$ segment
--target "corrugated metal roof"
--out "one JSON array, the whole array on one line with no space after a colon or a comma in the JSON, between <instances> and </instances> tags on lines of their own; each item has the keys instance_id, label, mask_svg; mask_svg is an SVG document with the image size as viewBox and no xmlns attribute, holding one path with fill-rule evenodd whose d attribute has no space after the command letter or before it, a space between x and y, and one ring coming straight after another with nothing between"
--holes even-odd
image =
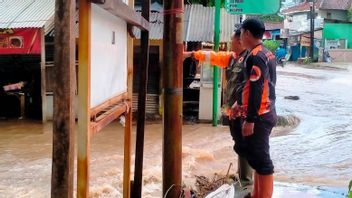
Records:
<instances>
[{"instance_id":1,"label":"corrugated metal roof","mask_svg":"<svg viewBox=\"0 0 352 198\"><path fill-rule=\"evenodd\" d=\"M221 9L221 17L220 22L221 20L220 38L220 42L229 42L231 41L231 37L233 33L236 28L235 26L240 23L240 17L237 15L232 15L228 13L225 9ZM212 39L211 41L213 41Z\"/></svg>"},{"instance_id":2,"label":"corrugated metal roof","mask_svg":"<svg viewBox=\"0 0 352 198\"><path fill-rule=\"evenodd\" d=\"M191 9L189 19L189 26L187 34L185 41L190 42L188 41L197 42L208 42L213 41L214 35L214 13L215 9L211 7L205 7L201 5L191 5L189 8Z\"/></svg>"},{"instance_id":3,"label":"corrugated metal roof","mask_svg":"<svg viewBox=\"0 0 352 198\"><path fill-rule=\"evenodd\" d=\"M0 12L1 13L0 24L0 28L15 28L38 27L38 28L45 27L45 32L53 36L55 4L55 0L3 0ZM191 42L212 42L214 35L214 17L215 7L207 7L197 4L187 5L186 4L184 14L184 41ZM150 20L151 24L150 29L150 39L155 40L161 40L163 37L164 16L162 10L162 6L154 3L152 7L154 11L150 14ZM235 24L239 23L239 17L237 16L228 14L225 9L221 9L221 27L220 42L226 42L230 41L231 35L235 27ZM137 38L140 38L140 31L136 28L134 32ZM78 37L78 22L75 26L75 31ZM78 21L78 11L75 15Z\"/></svg>"},{"instance_id":4,"label":"corrugated metal roof","mask_svg":"<svg viewBox=\"0 0 352 198\"><path fill-rule=\"evenodd\" d=\"M352 0L324 0L323 5L322 3L321 9L334 10L349 10L351 8Z\"/></svg>"},{"instance_id":5,"label":"corrugated metal roof","mask_svg":"<svg viewBox=\"0 0 352 198\"><path fill-rule=\"evenodd\" d=\"M53 37L55 36L55 32L54 29L55 25L55 21L53 20L54 21L50 21L50 23L46 24L45 27L45 31L46 35ZM75 37L78 38L79 36L79 12L77 9L75 15L75 20L74 29Z\"/></svg>"},{"instance_id":6,"label":"corrugated metal roof","mask_svg":"<svg viewBox=\"0 0 352 198\"><path fill-rule=\"evenodd\" d=\"M184 12L184 41L191 42L213 42L214 32L214 17L215 7L205 7L201 5L197 4L192 5L186 5ZM228 14L225 9L221 9L221 21L220 42L227 42L231 41L231 36L235 28L235 26L239 21L239 17L234 15ZM152 12L150 16L151 25L150 28L150 39L155 40L161 40L163 37L163 16L162 12ZM136 38L140 38L140 32L137 28L134 31Z\"/></svg>"},{"instance_id":7,"label":"corrugated metal roof","mask_svg":"<svg viewBox=\"0 0 352 198\"><path fill-rule=\"evenodd\" d=\"M184 40L186 40L188 31L189 29L189 21L191 10L192 10L190 5L185 5L184 16L183 21L184 19L184 30L183 28L184 37L183 35Z\"/></svg>"},{"instance_id":8,"label":"corrugated metal roof","mask_svg":"<svg viewBox=\"0 0 352 198\"><path fill-rule=\"evenodd\" d=\"M196 5L186 6L186 9L191 9L189 19L189 27L187 31L187 35L184 41L193 42L191 41L206 42L213 42L214 36L214 23L215 7L205 7L201 5ZM227 42L231 41L231 35L235 29L235 25L239 23L239 16L228 14L224 8L221 9L220 28L220 42Z\"/></svg>"},{"instance_id":9,"label":"corrugated metal roof","mask_svg":"<svg viewBox=\"0 0 352 198\"><path fill-rule=\"evenodd\" d=\"M163 14L159 12L152 12L150 15L150 26L149 38L152 40L162 40L163 38L163 29L164 25L163 18ZM136 28L134 28L134 34L138 40L141 36L141 32L140 29ZM137 13L141 14L140 10L139 12L138 10Z\"/></svg>"},{"instance_id":10,"label":"corrugated metal roof","mask_svg":"<svg viewBox=\"0 0 352 198\"><path fill-rule=\"evenodd\" d=\"M1 15L0 20L0 28L24 28L35 27L39 28L43 27L47 24L51 24L54 19L55 5L55 0L2 0L0 10Z\"/></svg>"}]
</instances>

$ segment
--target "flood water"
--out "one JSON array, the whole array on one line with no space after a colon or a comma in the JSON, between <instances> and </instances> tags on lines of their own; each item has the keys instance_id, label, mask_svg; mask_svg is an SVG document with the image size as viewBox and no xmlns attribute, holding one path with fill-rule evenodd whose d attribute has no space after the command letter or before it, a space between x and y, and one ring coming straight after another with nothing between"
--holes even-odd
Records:
<instances>
[{"instance_id":1,"label":"flood water","mask_svg":"<svg viewBox=\"0 0 352 198\"><path fill-rule=\"evenodd\" d=\"M278 68L277 103L277 110L280 115L294 114L301 119L301 124L288 135L271 138L271 152L275 167L275 176L278 181L285 182L295 182L303 184L328 186L347 187L348 183L352 178L352 72L339 70L319 70L294 67ZM52 129L50 123L44 125L26 121L0 121L0 197L50 197L51 158L52 146ZM232 150L232 140L226 127L213 128L207 124L185 125L183 131L183 178L186 185L194 185L194 175L212 176L216 172L222 174L226 174L229 164L234 163L231 173L236 171L236 156ZM121 197L122 189L123 139L123 128L118 122L114 122L101 133L93 138L91 152L91 172L90 193L91 197ZM145 146L143 197L161 197L162 152L162 128L160 124L146 125ZM293 101L284 99L285 96L299 96L301 100Z\"/></svg>"}]
</instances>

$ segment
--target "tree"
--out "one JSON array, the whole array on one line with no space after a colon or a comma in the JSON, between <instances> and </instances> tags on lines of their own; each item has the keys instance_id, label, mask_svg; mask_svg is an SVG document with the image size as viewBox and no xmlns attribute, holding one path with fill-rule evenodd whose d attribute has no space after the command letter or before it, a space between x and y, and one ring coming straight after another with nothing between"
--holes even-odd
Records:
<instances>
[{"instance_id":1,"label":"tree","mask_svg":"<svg viewBox=\"0 0 352 198\"><path fill-rule=\"evenodd\" d=\"M264 22L280 22L284 21L284 18L280 16L277 14L272 14L270 15L263 15L259 16L259 19L263 21Z\"/></svg>"},{"instance_id":2,"label":"tree","mask_svg":"<svg viewBox=\"0 0 352 198\"><path fill-rule=\"evenodd\" d=\"M204 6L215 6L215 0L184 0L184 3L187 4L202 4ZM224 7L225 3L225 0L221 0L221 7Z\"/></svg>"}]
</instances>

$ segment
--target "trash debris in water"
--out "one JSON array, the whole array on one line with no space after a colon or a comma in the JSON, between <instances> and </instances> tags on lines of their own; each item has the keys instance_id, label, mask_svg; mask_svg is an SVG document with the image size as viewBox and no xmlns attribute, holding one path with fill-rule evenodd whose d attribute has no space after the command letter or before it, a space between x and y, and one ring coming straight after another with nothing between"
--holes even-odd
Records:
<instances>
[{"instance_id":1,"label":"trash debris in water","mask_svg":"<svg viewBox=\"0 0 352 198\"><path fill-rule=\"evenodd\" d=\"M298 96L285 96L284 98L288 100L298 100L301 98Z\"/></svg>"},{"instance_id":2,"label":"trash debris in water","mask_svg":"<svg viewBox=\"0 0 352 198\"><path fill-rule=\"evenodd\" d=\"M204 197L210 198L214 198L219 197L216 195L224 195L223 193L227 194L230 193L230 194L233 192L233 196L235 192L233 187L233 191L231 186L235 187L233 185L237 179L234 175L229 175L229 172L232 166L232 162L229 166L227 173L225 176L215 173L212 179L210 179L204 176L195 176L196 178L196 195L201 198ZM223 197L224 196L219 196L221 197L226 198L227 196ZM208 195L213 195L209 197L208 196Z\"/></svg>"}]
</instances>

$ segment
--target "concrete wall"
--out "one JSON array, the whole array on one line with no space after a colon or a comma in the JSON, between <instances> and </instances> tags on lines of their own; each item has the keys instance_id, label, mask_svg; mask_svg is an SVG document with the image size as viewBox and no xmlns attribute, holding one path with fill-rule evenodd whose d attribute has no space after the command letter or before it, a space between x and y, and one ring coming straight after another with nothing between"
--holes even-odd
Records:
<instances>
[{"instance_id":1,"label":"concrete wall","mask_svg":"<svg viewBox=\"0 0 352 198\"><path fill-rule=\"evenodd\" d=\"M331 57L331 61L334 62L352 62L352 49L332 49L334 50L329 50L329 53Z\"/></svg>"},{"instance_id":2,"label":"concrete wall","mask_svg":"<svg viewBox=\"0 0 352 198\"><path fill-rule=\"evenodd\" d=\"M346 21L348 20L347 15L347 11L339 10L319 10L318 13L318 15L325 19L332 20ZM328 13L331 13L331 17L329 19L328 17Z\"/></svg>"},{"instance_id":3,"label":"concrete wall","mask_svg":"<svg viewBox=\"0 0 352 198\"><path fill-rule=\"evenodd\" d=\"M125 21L112 15L107 11L94 4L92 5L91 28L91 55L90 90L90 107L93 108L116 96L121 94L127 91L127 25Z\"/></svg>"}]
</instances>

